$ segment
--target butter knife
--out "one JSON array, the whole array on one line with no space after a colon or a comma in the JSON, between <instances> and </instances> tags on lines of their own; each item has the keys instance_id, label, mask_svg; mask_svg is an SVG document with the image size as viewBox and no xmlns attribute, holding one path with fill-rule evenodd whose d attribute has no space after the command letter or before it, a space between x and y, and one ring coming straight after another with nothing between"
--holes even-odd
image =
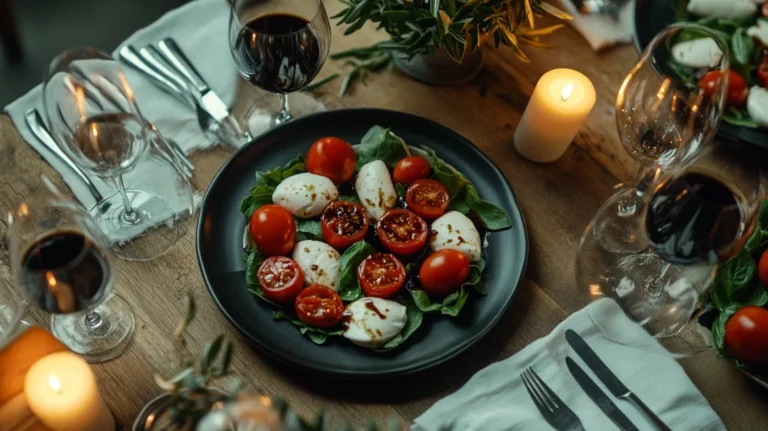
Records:
<instances>
[{"instance_id":1,"label":"butter knife","mask_svg":"<svg viewBox=\"0 0 768 431\"><path fill-rule=\"evenodd\" d=\"M36 108L31 108L25 112L25 121L32 132L44 146L62 161L70 169L79 177L89 190L93 196L97 204L101 203L104 199L102 195L94 184L83 171L80 167L78 167L70 157L63 152L50 134L39 112Z\"/></svg>"},{"instance_id":2,"label":"butter knife","mask_svg":"<svg viewBox=\"0 0 768 431\"><path fill-rule=\"evenodd\" d=\"M584 391L609 418L623 431L639 431L633 424L613 402L572 358L566 356L566 364L571 374L579 385Z\"/></svg>"},{"instance_id":3,"label":"butter knife","mask_svg":"<svg viewBox=\"0 0 768 431\"><path fill-rule=\"evenodd\" d=\"M597 355L581 336L571 329L565 331L565 337L567 341L576 352L615 397L626 400L632 404L650 419L657 428L663 431L672 431L640 398L626 387Z\"/></svg>"}]
</instances>

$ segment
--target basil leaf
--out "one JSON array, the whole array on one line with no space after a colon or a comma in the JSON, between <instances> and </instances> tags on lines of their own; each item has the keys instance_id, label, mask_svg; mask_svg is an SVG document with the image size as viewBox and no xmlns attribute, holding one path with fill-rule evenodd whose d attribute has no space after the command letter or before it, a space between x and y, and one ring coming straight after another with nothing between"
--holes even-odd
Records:
<instances>
[{"instance_id":1,"label":"basil leaf","mask_svg":"<svg viewBox=\"0 0 768 431\"><path fill-rule=\"evenodd\" d=\"M248 220L255 211L263 205L272 204L272 195L275 189L267 186L257 186L252 188L248 196L242 201L240 211Z\"/></svg>"},{"instance_id":2,"label":"basil leaf","mask_svg":"<svg viewBox=\"0 0 768 431\"><path fill-rule=\"evenodd\" d=\"M434 150L425 146L420 147L427 155L427 159L432 169L432 178L438 181L444 185L448 191L452 202L465 191L468 180L460 173L456 171L438 158Z\"/></svg>"},{"instance_id":3,"label":"basil leaf","mask_svg":"<svg viewBox=\"0 0 768 431\"><path fill-rule=\"evenodd\" d=\"M743 248L740 252L718 268L710 295L712 301L716 308L723 310L732 304L752 294L754 289L757 271L756 263L747 249Z\"/></svg>"},{"instance_id":4,"label":"basil leaf","mask_svg":"<svg viewBox=\"0 0 768 431\"><path fill-rule=\"evenodd\" d=\"M246 282L249 287L255 286L261 289L258 281L257 274L259 268L266 258L255 248L253 248L247 257L245 262L246 266L245 272L246 278Z\"/></svg>"},{"instance_id":5,"label":"basil leaf","mask_svg":"<svg viewBox=\"0 0 768 431\"><path fill-rule=\"evenodd\" d=\"M480 198L476 189L471 183L467 183L465 201L470 210L469 217L475 219L479 219L488 231L498 231L511 228L511 221L505 211L497 206Z\"/></svg>"},{"instance_id":6,"label":"basil leaf","mask_svg":"<svg viewBox=\"0 0 768 431\"><path fill-rule=\"evenodd\" d=\"M439 311L442 307L442 304L438 303L432 303L429 297L425 291L421 289L411 289L410 292L412 298L415 306L421 311L426 313L427 312Z\"/></svg>"},{"instance_id":7,"label":"basil leaf","mask_svg":"<svg viewBox=\"0 0 768 431\"><path fill-rule=\"evenodd\" d=\"M404 342L420 327L423 320L423 314L413 301L405 299L402 304L406 306L406 314L407 318L406 325L397 336L388 342L378 350L385 351L390 350L400 345Z\"/></svg>"},{"instance_id":8,"label":"basil leaf","mask_svg":"<svg viewBox=\"0 0 768 431\"><path fill-rule=\"evenodd\" d=\"M734 125L742 127L752 128L756 128L758 127L757 123L753 120L745 109L741 109L731 106L723 113L722 119L727 122Z\"/></svg>"},{"instance_id":9,"label":"basil leaf","mask_svg":"<svg viewBox=\"0 0 768 431\"><path fill-rule=\"evenodd\" d=\"M452 294L445 298L443 302L441 310L441 314L448 315L454 317L458 315L464 306L468 298L469 293L465 287L461 286L458 291Z\"/></svg>"},{"instance_id":10,"label":"basil leaf","mask_svg":"<svg viewBox=\"0 0 768 431\"><path fill-rule=\"evenodd\" d=\"M357 150L357 170L367 163L377 160L381 160L390 168L394 167L399 160L408 156L407 150L403 141L387 129L380 126L373 126L362 139Z\"/></svg>"},{"instance_id":11,"label":"basil leaf","mask_svg":"<svg viewBox=\"0 0 768 431\"><path fill-rule=\"evenodd\" d=\"M731 359L726 351L724 343L725 333L725 327L729 319L741 308L741 304L732 304L720 312L712 328L713 341L718 352L722 357Z\"/></svg>"},{"instance_id":12,"label":"basil leaf","mask_svg":"<svg viewBox=\"0 0 768 431\"><path fill-rule=\"evenodd\" d=\"M328 335L324 333L311 331L306 334L310 340L316 344L321 345L325 343L327 341Z\"/></svg>"},{"instance_id":13,"label":"basil leaf","mask_svg":"<svg viewBox=\"0 0 768 431\"><path fill-rule=\"evenodd\" d=\"M485 296L487 293L484 284L482 280L482 273L485 267L485 261L481 259L481 260L472 263L470 267L470 273L467 280L463 285L464 288L472 287L478 294Z\"/></svg>"},{"instance_id":14,"label":"basil leaf","mask_svg":"<svg viewBox=\"0 0 768 431\"><path fill-rule=\"evenodd\" d=\"M761 283L752 293L749 297L744 300L744 305L750 305L762 307L768 305L768 288Z\"/></svg>"},{"instance_id":15,"label":"basil leaf","mask_svg":"<svg viewBox=\"0 0 768 431\"><path fill-rule=\"evenodd\" d=\"M739 27L735 31L731 40L731 50L734 60L739 63L745 65L749 64L755 48L755 45L753 39L747 35L743 27Z\"/></svg>"},{"instance_id":16,"label":"basil leaf","mask_svg":"<svg viewBox=\"0 0 768 431\"><path fill-rule=\"evenodd\" d=\"M307 171L304 157L300 155L295 159L290 161L283 166L274 168L264 172L256 172L257 182L257 186L276 187L285 179L294 175L305 172Z\"/></svg>"},{"instance_id":17,"label":"basil leaf","mask_svg":"<svg viewBox=\"0 0 768 431\"><path fill-rule=\"evenodd\" d=\"M310 326L300 320L295 316L283 310L285 309L280 309L273 316L275 320L287 320L296 326L302 335L306 335L310 340L317 344L322 344L326 341L328 337L337 336L343 334L343 329L323 328L318 328Z\"/></svg>"},{"instance_id":18,"label":"basil leaf","mask_svg":"<svg viewBox=\"0 0 768 431\"><path fill-rule=\"evenodd\" d=\"M375 247L364 241L359 241L350 246L342 255L340 259L340 269L339 288L338 293L342 300L347 301L355 301L363 295L357 277L357 268L367 257L376 252Z\"/></svg>"},{"instance_id":19,"label":"basil leaf","mask_svg":"<svg viewBox=\"0 0 768 431\"><path fill-rule=\"evenodd\" d=\"M406 188L403 184L397 183L395 186L397 196L401 199L405 199L406 192L407 192Z\"/></svg>"},{"instance_id":20,"label":"basil leaf","mask_svg":"<svg viewBox=\"0 0 768 431\"><path fill-rule=\"evenodd\" d=\"M357 197L359 196L353 196L349 195L351 196L340 196L339 199L341 201L345 201L359 204L361 203L359 198Z\"/></svg>"},{"instance_id":21,"label":"basil leaf","mask_svg":"<svg viewBox=\"0 0 768 431\"><path fill-rule=\"evenodd\" d=\"M314 240L323 241L323 237L321 224L320 220L315 219L311 220L297 218L296 221L297 238L297 242L305 240Z\"/></svg>"}]
</instances>

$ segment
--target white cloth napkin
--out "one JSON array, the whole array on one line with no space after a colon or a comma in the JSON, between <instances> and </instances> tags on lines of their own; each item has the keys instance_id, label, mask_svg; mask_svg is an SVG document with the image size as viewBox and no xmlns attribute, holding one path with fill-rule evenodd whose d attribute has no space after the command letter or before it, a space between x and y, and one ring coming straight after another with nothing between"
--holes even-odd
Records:
<instances>
[{"instance_id":1,"label":"white cloth napkin","mask_svg":"<svg viewBox=\"0 0 768 431\"><path fill-rule=\"evenodd\" d=\"M549 335L534 342L510 358L491 365L478 372L457 392L441 400L415 420L412 431L460 430L465 431L542 430L550 429L528 394L519 375L528 367L532 368L541 378L579 417L585 430L609 430L617 428L581 389L566 367L565 357L570 355L610 397L609 392L566 342L564 335L565 329L572 329L582 336L597 354L627 387L635 393L672 429L678 431L718 431L727 429L676 361L663 353L663 347L639 326L629 320L611 299L602 299L573 314L553 330ZM615 403L640 430L655 430L652 424L629 403L612 397ZM607 339L606 334L615 340L622 340L625 345Z\"/></svg>"},{"instance_id":2,"label":"white cloth napkin","mask_svg":"<svg viewBox=\"0 0 768 431\"><path fill-rule=\"evenodd\" d=\"M224 0L196 0L167 13L157 21L132 35L124 42L140 47L167 37L173 37L209 85L229 107L234 103L240 80L230 53L228 39L229 4ZM217 145L218 141L201 131L195 112L177 99L161 90L137 71L125 65L125 71L143 115L168 139L172 139L187 153ZM36 139L25 123L24 114L28 109L36 107L43 114L42 85L38 86L4 108L25 140L60 174L81 203L87 208L91 208L95 203L93 196L78 177ZM159 186L169 181L149 166L142 166L140 162L125 179L127 188L140 188L139 184L131 183L131 177L146 184ZM112 185L88 175L105 198L116 192ZM298 103L317 105L316 109L323 108L322 104L305 94L297 94ZM178 215L190 210L171 200L170 206ZM199 205L201 198L196 193L194 201L195 208ZM267 120L259 124L269 127Z\"/></svg>"},{"instance_id":3,"label":"white cloth napkin","mask_svg":"<svg viewBox=\"0 0 768 431\"><path fill-rule=\"evenodd\" d=\"M634 18L635 0L630 0L622 6L618 15L618 19L608 15L594 14L586 14L582 15L576 8L571 0L558 0L560 8L572 15L575 18L569 22L586 40L589 43L593 50L598 51L615 45L624 44L632 42L634 31Z\"/></svg>"}]
</instances>

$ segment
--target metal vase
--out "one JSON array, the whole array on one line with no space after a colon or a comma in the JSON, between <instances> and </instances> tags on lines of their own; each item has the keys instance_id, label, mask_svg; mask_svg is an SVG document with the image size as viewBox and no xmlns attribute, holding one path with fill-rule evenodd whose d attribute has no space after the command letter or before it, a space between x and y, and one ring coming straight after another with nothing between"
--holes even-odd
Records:
<instances>
[{"instance_id":1,"label":"metal vase","mask_svg":"<svg viewBox=\"0 0 768 431\"><path fill-rule=\"evenodd\" d=\"M466 53L461 63L457 63L443 48L435 48L431 54L418 54L409 60L404 57L395 57L395 65L403 72L420 81L431 84L444 85L460 84L471 80L481 72L484 66L484 58L482 49L477 49L470 53Z\"/></svg>"}]
</instances>

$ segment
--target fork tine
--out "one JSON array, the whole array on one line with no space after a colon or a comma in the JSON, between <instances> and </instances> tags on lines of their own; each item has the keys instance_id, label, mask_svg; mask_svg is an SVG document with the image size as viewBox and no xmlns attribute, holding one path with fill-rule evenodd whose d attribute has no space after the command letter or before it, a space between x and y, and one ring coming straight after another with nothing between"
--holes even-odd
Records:
<instances>
[{"instance_id":1,"label":"fork tine","mask_svg":"<svg viewBox=\"0 0 768 431\"><path fill-rule=\"evenodd\" d=\"M531 372L537 385L541 385L540 386L547 398L554 404L555 404L555 408L565 405L562 401L540 378L531 368L530 371Z\"/></svg>"},{"instance_id":2,"label":"fork tine","mask_svg":"<svg viewBox=\"0 0 768 431\"><path fill-rule=\"evenodd\" d=\"M530 367L525 371L529 380L529 383L542 401L547 407L550 411L554 412L558 407L547 395L547 394L539 385L536 379L537 376Z\"/></svg>"},{"instance_id":3,"label":"fork tine","mask_svg":"<svg viewBox=\"0 0 768 431\"><path fill-rule=\"evenodd\" d=\"M521 377L528 392L534 403L541 413L545 415L550 412L549 408L540 398L539 394L534 391L530 381L524 370L525 372L521 373Z\"/></svg>"}]
</instances>

